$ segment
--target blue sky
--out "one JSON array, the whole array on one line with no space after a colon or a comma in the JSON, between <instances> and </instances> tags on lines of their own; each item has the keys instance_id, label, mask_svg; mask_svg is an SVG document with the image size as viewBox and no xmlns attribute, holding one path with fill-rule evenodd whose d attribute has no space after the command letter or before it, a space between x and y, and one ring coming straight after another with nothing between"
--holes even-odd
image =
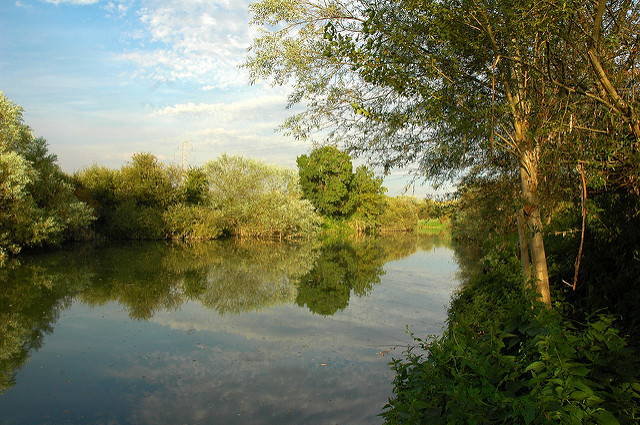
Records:
<instances>
[{"instance_id":1,"label":"blue sky","mask_svg":"<svg viewBox=\"0 0 640 425\"><path fill-rule=\"evenodd\" d=\"M0 4L0 89L10 99L24 108L25 121L37 135L45 138L65 171L72 172L96 164L118 169L136 152L151 152L165 162L181 163L181 145L187 139L190 143L188 158L191 165L200 165L224 152L259 159L269 163L293 167L297 156L309 152L311 145L274 131L292 111L286 109L286 89L259 84L249 87L247 72L238 68L257 29L249 27L248 0L3 0ZM405 181L400 170L384 180L391 196L400 193ZM416 187L415 195L421 197L431 191L426 187Z\"/></svg>"}]
</instances>

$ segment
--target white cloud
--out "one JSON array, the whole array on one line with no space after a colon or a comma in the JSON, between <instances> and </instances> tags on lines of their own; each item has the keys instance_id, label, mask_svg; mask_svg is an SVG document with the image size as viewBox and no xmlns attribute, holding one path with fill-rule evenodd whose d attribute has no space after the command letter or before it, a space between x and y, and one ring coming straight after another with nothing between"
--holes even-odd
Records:
<instances>
[{"instance_id":1,"label":"white cloud","mask_svg":"<svg viewBox=\"0 0 640 425\"><path fill-rule=\"evenodd\" d=\"M247 73L238 69L238 65L243 62L246 50L252 39L249 27L249 17L247 11L248 1L235 2L232 7L229 2L217 0L205 2L198 0L183 0L178 2L166 0L147 1L146 6L138 11L139 19L146 33L146 40L153 48L144 48L142 42L137 50L122 54L121 59L132 62L138 66L137 76L163 82L173 81L206 84L209 89L235 87L248 84Z\"/></svg>"},{"instance_id":2,"label":"white cloud","mask_svg":"<svg viewBox=\"0 0 640 425\"><path fill-rule=\"evenodd\" d=\"M110 1L103 7L105 11L107 11L108 15L114 15L125 16L131 6L131 3L126 1Z\"/></svg>"},{"instance_id":3,"label":"white cloud","mask_svg":"<svg viewBox=\"0 0 640 425\"><path fill-rule=\"evenodd\" d=\"M78 5L90 5L98 3L101 0L43 0L47 3L55 5L65 4Z\"/></svg>"},{"instance_id":4,"label":"white cloud","mask_svg":"<svg viewBox=\"0 0 640 425\"><path fill-rule=\"evenodd\" d=\"M286 102L286 97L275 96L273 97L265 97L254 99L249 99L231 103L212 103L214 104L202 103L197 104L193 103L179 104L166 107L156 111L151 115L158 116L202 115L211 115L216 116L223 115L226 120L230 120L238 118L246 119L248 114L252 111L263 109L273 109L278 108L282 109Z\"/></svg>"}]
</instances>

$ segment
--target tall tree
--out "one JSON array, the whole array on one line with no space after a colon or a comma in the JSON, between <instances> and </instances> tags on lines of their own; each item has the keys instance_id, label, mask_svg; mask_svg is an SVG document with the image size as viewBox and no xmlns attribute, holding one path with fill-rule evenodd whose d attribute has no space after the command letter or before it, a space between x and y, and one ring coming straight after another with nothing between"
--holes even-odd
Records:
<instances>
[{"instance_id":1,"label":"tall tree","mask_svg":"<svg viewBox=\"0 0 640 425\"><path fill-rule=\"evenodd\" d=\"M526 223L534 273L537 278L539 292L545 302L550 303L538 192L539 139L535 133L545 120L546 108L541 108L538 117L530 113L545 102L545 91L533 85L528 72L519 65L519 60L509 60L535 51L535 47L524 52L522 48L539 29L517 15L527 6L503 4L491 8L477 2L381 1L377 2L352 2L354 12L338 17L327 17L325 34L330 42L324 49L328 67L348 76L356 95L350 104L358 119L343 116L339 120L346 136L352 131L360 134L347 144L355 153L366 152L386 169L399 164L418 162L423 173L432 178L453 178L466 169L483 174L496 168L507 173L514 169L520 169ZM312 90L305 93L327 108L329 97ZM327 84L334 90L339 89L338 79L334 78ZM306 80L314 70L300 69ZM501 153L496 150L497 145L505 148Z\"/></svg>"}]
</instances>

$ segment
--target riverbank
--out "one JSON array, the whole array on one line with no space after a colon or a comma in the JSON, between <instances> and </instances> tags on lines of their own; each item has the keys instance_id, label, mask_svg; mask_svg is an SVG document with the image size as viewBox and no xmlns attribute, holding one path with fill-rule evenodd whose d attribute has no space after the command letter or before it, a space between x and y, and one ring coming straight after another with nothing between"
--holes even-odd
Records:
<instances>
[{"instance_id":1,"label":"riverbank","mask_svg":"<svg viewBox=\"0 0 640 425\"><path fill-rule=\"evenodd\" d=\"M453 298L449 311L446 331L441 337L415 338L416 346L408 350L403 358L393 360L392 367L396 372L394 396L383 413L387 424L423 423L438 424L458 423L509 424L636 424L640 415L640 385L638 378L637 350L629 345L616 326L617 316L596 312L583 321L570 320L558 309L549 310L541 304L531 305L532 294L523 291L518 262L513 256L496 252L482 260L482 271L468 277L462 288Z\"/></svg>"}]
</instances>

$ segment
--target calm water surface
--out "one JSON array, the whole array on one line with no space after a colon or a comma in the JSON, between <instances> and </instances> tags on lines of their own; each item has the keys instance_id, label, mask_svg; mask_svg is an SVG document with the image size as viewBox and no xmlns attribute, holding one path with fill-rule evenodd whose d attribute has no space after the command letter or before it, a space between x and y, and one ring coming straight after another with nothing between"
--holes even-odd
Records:
<instances>
[{"instance_id":1,"label":"calm water surface","mask_svg":"<svg viewBox=\"0 0 640 425\"><path fill-rule=\"evenodd\" d=\"M388 365L392 356L398 357L411 341L406 328L419 335L441 333L450 294L457 285L457 265L452 248L438 238L401 238L299 245L228 242L186 246L152 243L69 249L61 252L23 257L20 264L0 271L0 424L379 424L383 421L377 416L391 395L393 374Z\"/></svg>"}]
</instances>

